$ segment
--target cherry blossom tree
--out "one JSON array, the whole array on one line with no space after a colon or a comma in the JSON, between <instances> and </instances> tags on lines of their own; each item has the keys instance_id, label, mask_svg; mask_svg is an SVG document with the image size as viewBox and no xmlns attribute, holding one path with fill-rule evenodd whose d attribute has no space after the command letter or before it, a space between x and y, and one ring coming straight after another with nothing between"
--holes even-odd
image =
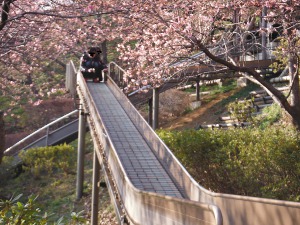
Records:
<instances>
[{"instance_id":1,"label":"cherry blossom tree","mask_svg":"<svg viewBox=\"0 0 300 225\"><path fill-rule=\"evenodd\" d=\"M300 112L299 96L298 63L298 27L299 1L285 0L252 0L248 1L234 0L211 0L207 1L179 0L110 0L106 1L98 0L71 0L67 1L53 0L26 1L8 0L1 0L2 8L0 29L1 41L1 62L0 66L1 80L1 90L27 80L34 87L33 74L38 77L40 73L32 71L41 71L52 63L57 63L63 66L70 57L78 58L83 50L92 45L98 45L104 41L114 40L119 42L117 49L120 53L120 60L127 71L126 79L129 88L137 88L143 85L150 84L154 87L159 86L170 79L178 77L182 79L187 75L194 76L201 74L217 74L225 77L230 71L246 77L266 89L275 101L279 103L291 118L294 124L299 127L300 123L298 116ZM270 84L266 79L268 68L250 68L241 63L248 56L252 57L256 54L266 54L266 47L260 39L271 36L275 33L280 33L279 44L276 54L284 68L289 61L289 75L291 79L291 90L288 98ZM264 23L277 26L260 26ZM41 88L37 87L35 91L40 94ZM190 68L196 68L192 74ZM22 78L16 80L17 74ZM203 68L200 72L197 68Z\"/></svg>"},{"instance_id":2,"label":"cherry blossom tree","mask_svg":"<svg viewBox=\"0 0 300 225\"><path fill-rule=\"evenodd\" d=\"M95 1L79 1L43 0L31 1L1 0L0 43L0 90L1 96L5 96L1 100L3 108L5 105L5 115L16 116L12 113L12 109L23 103L27 98L28 103L38 104L46 97L54 95L58 92L63 92L65 67L66 62L70 59L78 60L84 50L93 45L100 45L105 39L99 26L98 27L99 19L103 13L99 9L99 5L95 4Z\"/></svg>"},{"instance_id":3,"label":"cherry blossom tree","mask_svg":"<svg viewBox=\"0 0 300 225\"><path fill-rule=\"evenodd\" d=\"M299 1L275 0L253 1L239 1L213 0L204 2L200 1L161 1L123 1L121 5L124 13L127 8L129 13L118 19L118 24L122 24L122 31L119 35L123 42L118 47L122 55L123 62L127 62L128 68L128 81L133 85L139 86L149 83L157 87L170 78L187 73L173 72L177 70L194 66L200 67L207 66L207 70L200 73L217 73L225 75L229 71L233 71L262 86L290 117L294 125L300 128L300 105L298 69L299 35ZM251 56L268 51L260 39L264 37L271 37L276 33L281 33L276 41L281 43L276 51L278 58L277 65L288 62L291 83L289 96L287 97L279 91L266 79L268 68L252 68L241 63L247 56ZM270 26L261 26L264 22ZM199 53L197 57L192 57L195 53ZM200 75L195 71L194 76Z\"/></svg>"}]
</instances>

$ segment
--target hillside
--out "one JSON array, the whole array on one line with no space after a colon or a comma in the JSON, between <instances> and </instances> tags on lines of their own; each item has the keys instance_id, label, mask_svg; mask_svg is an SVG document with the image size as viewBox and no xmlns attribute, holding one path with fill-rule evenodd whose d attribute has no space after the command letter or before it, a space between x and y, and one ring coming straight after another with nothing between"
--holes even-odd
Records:
<instances>
[{"instance_id":1,"label":"hillside","mask_svg":"<svg viewBox=\"0 0 300 225\"><path fill-rule=\"evenodd\" d=\"M239 90L237 89L231 91L217 95L215 98L208 102L204 101L199 108L196 109L188 113L173 119L167 123L163 124L160 128L170 130L175 130L194 129L197 125L202 124L212 124L217 122L219 118L222 113L226 112L226 105L220 104L222 100L226 99L231 96ZM207 99L207 97L205 98L203 99Z\"/></svg>"}]
</instances>

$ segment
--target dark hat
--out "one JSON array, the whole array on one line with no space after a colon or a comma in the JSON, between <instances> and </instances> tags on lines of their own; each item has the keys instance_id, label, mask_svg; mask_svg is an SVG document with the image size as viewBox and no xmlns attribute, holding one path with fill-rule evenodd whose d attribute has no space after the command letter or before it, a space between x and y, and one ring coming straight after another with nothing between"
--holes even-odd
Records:
<instances>
[{"instance_id":1,"label":"dark hat","mask_svg":"<svg viewBox=\"0 0 300 225\"><path fill-rule=\"evenodd\" d=\"M101 53L102 52L100 48L98 47L92 47L89 49L89 53Z\"/></svg>"}]
</instances>

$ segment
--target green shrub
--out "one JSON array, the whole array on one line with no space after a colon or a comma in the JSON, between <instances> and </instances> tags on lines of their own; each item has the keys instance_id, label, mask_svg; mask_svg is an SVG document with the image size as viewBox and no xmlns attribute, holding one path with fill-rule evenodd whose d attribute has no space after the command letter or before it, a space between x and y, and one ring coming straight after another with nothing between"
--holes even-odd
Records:
<instances>
[{"instance_id":1,"label":"green shrub","mask_svg":"<svg viewBox=\"0 0 300 225\"><path fill-rule=\"evenodd\" d=\"M282 111L281 107L277 104L273 104L270 106L265 107L262 111L262 114L257 116L254 118L255 122L256 125L262 129L264 129L269 126L272 125L277 122L282 118Z\"/></svg>"},{"instance_id":2,"label":"green shrub","mask_svg":"<svg viewBox=\"0 0 300 225\"><path fill-rule=\"evenodd\" d=\"M228 104L228 110L231 117L235 119L239 122L244 122L248 121L251 122L252 120L252 113L256 112L253 106L253 100L248 100L244 99L244 101L239 101L237 100Z\"/></svg>"},{"instance_id":3,"label":"green shrub","mask_svg":"<svg viewBox=\"0 0 300 225\"><path fill-rule=\"evenodd\" d=\"M16 175L16 169L12 166L14 162L14 158L10 156L4 156L0 165L0 188L3 185L10 179Z\"/></svg>"},{"instance_id":4,"label":"green shrub","mask_svg":"<svg viewBox=\"0 0 300 225\"><path fill-rule=\"evenodd\" d=\"M22 195L19 195L15 197L8 200L3 201L2 199L0 202L0 224L12 224L10 225L17 224L33 224L42 225L47 224L47 214L45 214L45 216L40 215L40 209L36 207L34 203L36 199L32 196L28 198L28 200L25 204L19 201L18 201Z\"/></svg>"},{"instance_id":5,"label":"green shrub","mask_svg":"<svg viewBox=\"0 0 300 225\"><path fill-rule=\"evenodd\" d=\"M49 216L46 212L42 213L36 202L37 197L29 196L26 203L22 203L20 200L22 194L21 194L8 200L0 200L0 224L11 225L31 224L34 225L44 225L49 224ZM78 213L72 212L71 215L71 219L65 223L62 216L58 221L50 224L57 225L69 224L72 225L80 225L87 224L87 220L82 216L83 211Z\"/></svg>"},{"instance_id":6,"label":"green shrub","mask_svg":"<svg viewBox=\"0 0 300 225\"><path fill-rule=\"evenodd\" d=\"M299 135L295 130L290 127L282 128L272 127L264 130L260 129L246 129L218 130L207 130L165 131L161 130L157 132L191 174L201 185L214 191L218 192L269 198L299 201L300 191L300 164L299 160L300 156L300 142Z\"/></svg>"},{"instance_id":7,"label":"green shrub","mask_svg":"<svg viewBox=\"0 0 300 225\"><path fill-rule=\"evenodd\" d=\"M38 177L43 174L52 174L54 171L59 170L65 172L66 174L70 173L74 171L76 159L76 152L73 147L68 145L64 144L63 145L53 146L34 148L19 153L19 156L23 162L26 168L32 172L35 177Z\"/></svg>"}]
</instances>

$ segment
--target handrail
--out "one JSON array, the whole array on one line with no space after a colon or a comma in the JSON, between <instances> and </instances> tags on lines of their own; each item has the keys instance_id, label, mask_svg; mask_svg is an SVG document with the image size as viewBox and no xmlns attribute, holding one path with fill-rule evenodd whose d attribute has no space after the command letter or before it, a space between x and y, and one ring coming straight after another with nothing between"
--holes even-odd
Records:
<instances>
[{"instance_id":1,"label":"handrail","mask_svg":"<svg viewBox=\"0 0 300 225\"><path fill-rule=\"evenodd\" d=\"M26 141L30 138L37 134L38 133L44 130L45 129L49 129L49 127L61 121L66 118L71 116L72 115L73 115L79 111L77 109L63 116L48 124L39 129L27 136L4 151L4 155L8 154L11 150L15 148Z\"/></svg>"},{"instance_id":2,"label":"handrail","mask_svg":"<svg viewBox=\"0 0 300 225\"><path fill-rule=\"evenodd\" d=\"M110 70L110 65L112 65L112 64L116 66L117 68L118 66L118 70L119 68L122 72L126 73L127 72L116 63L117 62L112 61L107 65L109 65L108 70L109 70L109 74L110 72L109 68Z\"/></svg>"},{"instance_id":3,"label":"handrail","mask_svg":"<svg viewBox=\"0 0 300 225\"><path fill-rule=\"evenodd\" d=\"M124 74L126 74L126 71L117 64L116 62L112 61L108 64L108 74L111 75L112 71L112 66L115 66L118 70L118 75L117 80L114 81L118 83L118 86L119 84L124 91L124 81L122 76L121 78L121 71ZM121 80L122 78L122 82Z\"/></svg>"}]
</instances>

